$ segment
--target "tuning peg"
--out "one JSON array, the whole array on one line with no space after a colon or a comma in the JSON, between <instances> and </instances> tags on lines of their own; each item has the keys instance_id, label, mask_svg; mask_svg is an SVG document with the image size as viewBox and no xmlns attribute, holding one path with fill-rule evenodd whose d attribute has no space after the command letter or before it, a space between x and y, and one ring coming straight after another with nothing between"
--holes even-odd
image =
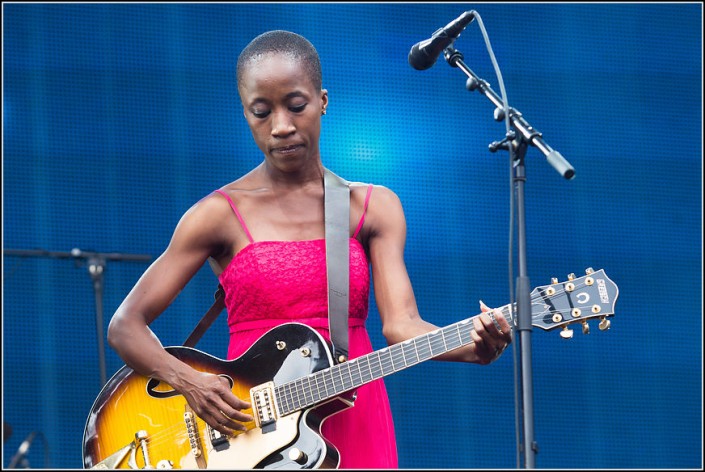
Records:
<instances>
[{"instance_id":1,"label":"tuning peg","mask_svg":"<svg viewBox=\"0 0 705 472\"><path fill-rule=\"evenodd\" d=\"M573 281L576 277L574 273L570 273L569 275L568 273L568 280L572 281L572 279Z\"/></svg>"},{"instance_id":2,"label":"tuning peg","mask_svg":"<svg viewBox=\"0 0 705 472\"><path fill-rule=\"evenodd\" d=\"M569 329L568 329L567 325L565 326L564 326L562 331L560 332L560 336L565 339L571 339L573 336L573 330Z\"/></svg>"},{"instance_id":3,"label":"tuning peg","mask_svg":"<svg viewBox=\"0 0 705 472\"><path fill-rule=\"evenodd\" d=\"M586 275L590 275L590 274L594 273L594 269L592 267L588 267L585 271Z\"/></svg>"},{"instance_id":4,"label":"tuning peg","mask_svg":"<svg viewBox=\"0 0 705 472\"><path fill-rule=\"evenodd\" d=\"M551 284L558 284L559 282L558 283L558 278L554 277L552 278L551 279Z\"/></svg>"},{"instance_id":5,"label":"tuning peg","mask_svg":"<svg viewBox=\"0 0 705 472\"><path fill-rule=\"evenodd\" d=\"M612 322L605 317L602 317L600 322L598 326L601 331L605 331L609 329Z\"/></svg>"},{"instance_id":6,"label":"tuning peg","mask_svg":"<svg viewBox=\"0 0 705 472\"><path fill-rule=\"evenodd\" d=\"M590 328L587 322L587 320L583 320L582 325L582 333L585 334L589 334L590 332Z\"/></svg>"}]
</instances>

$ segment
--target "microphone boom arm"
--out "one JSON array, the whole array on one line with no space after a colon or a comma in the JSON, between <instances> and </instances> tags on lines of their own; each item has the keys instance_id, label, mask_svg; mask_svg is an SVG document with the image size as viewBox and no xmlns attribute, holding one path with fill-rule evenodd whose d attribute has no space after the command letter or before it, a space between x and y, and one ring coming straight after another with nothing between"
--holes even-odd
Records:
<instances>
[{"instance_id":1,"label":"microphone boom arm","mask_svg":"<svg viewBox=\"0 0 705 472\"><path fill-rule=\"evenodd\" d=\"M558 152L551 148L542 138L542 134L528 123L521 113L513 107L508 107L510 125L520 133L520 138L539 149L557 172L567 179L573 179L575 171L571 164ZM451 66L461 69L468 77L466 88L470 91L478 90L495 105L495 121L501 121L505 118L504 105L500 97L493 91L488 82L477 76L463 61L463 55L451 45L444 50L444 57Z\"/></svg>"}]
</instances>

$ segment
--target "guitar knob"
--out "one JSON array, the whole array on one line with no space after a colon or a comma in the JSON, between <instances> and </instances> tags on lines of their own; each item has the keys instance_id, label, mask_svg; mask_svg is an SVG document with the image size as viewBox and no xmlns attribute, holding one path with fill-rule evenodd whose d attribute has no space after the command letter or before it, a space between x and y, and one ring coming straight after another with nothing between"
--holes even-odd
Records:
<instances>
[{"instance_id":1,"label":"guitar knob","mask_svg":"<svg viewBox=\"0 0 705 472\"><path fill-rule=\"evenodd\" d=\"M611 324L611 321L606 318L602 318L598 326L601 331L604 331L609 329Z\"/></svg>"},{"instance_id":2,"label":"guitar knob","mask_svg":"<svg viewBox=\"0 0 705 472\"><path fill-rule=\"evenodd\" d=\"M582 323L582 333L585 334L589 334L590 332L590 328L587 322L587 320L584 320Z\"/></svg>"},{"instance_id":3,"label":"guitar knob","mask_svg":"<svg viewBox=\"0 0 705 472\"><path fill-rule=\"evenodd\" d=\"M565 339L571 339L573 336L573 330L568 329L567 325L566 327L565 325L563 329L560 333L560 336Z\"/></svg>"},{"instance_id":4,"label":"guitar knob","mask_svg":"<svg viewBox=\"0 0 705 472\"><path fill-rule=\"evenodd\" d=\"M586 275L592 275L590 274L594 273L594 269L592 267L588 267L585 271Z\"/></svg>"},{"instance_id":5,"label":"guitar knob","mask_svg":"<svg viewBox=\"0 0 705 472\"><path fill-rule=\"evenodd\" d=\"M290 449L288 454L290 459L291 460L299 464L305 464L307 460L308 459L306 454L298 448L295 447Z\"/></svg>"}]
</instances>

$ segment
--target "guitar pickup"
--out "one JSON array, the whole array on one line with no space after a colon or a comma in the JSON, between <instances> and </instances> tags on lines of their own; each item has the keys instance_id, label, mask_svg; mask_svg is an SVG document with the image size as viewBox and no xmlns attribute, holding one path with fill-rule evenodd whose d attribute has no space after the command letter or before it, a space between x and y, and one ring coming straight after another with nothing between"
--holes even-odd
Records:
<instances>
[{"instance_id":1,"label":"guitar pickup","mask_svg":"<svg viewBox=\"0 0 705 472\"><path fill-rule=\"evenodd\" d=\"M267 433L276 429L276 423L278 415L274 392L274 383L270 381L264 384L254 387L250 390L251 402L253 407L255 422L261 428L263 433Z\"/></svg>"}]
</instances>

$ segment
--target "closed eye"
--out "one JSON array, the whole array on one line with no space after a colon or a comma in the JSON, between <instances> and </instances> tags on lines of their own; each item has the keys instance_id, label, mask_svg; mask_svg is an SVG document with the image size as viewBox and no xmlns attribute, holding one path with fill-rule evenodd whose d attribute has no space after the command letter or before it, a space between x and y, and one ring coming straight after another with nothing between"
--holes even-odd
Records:
<instances>
[{"instance_id":1,"label":"closed eye","mask_svg":"<svg viewBox=\"0 0 705 472\"><path fill-rule=\"evenodd\" d=\"M270 111L268 110L261 111L255 110L251 110L251 113L257 118L261 118L259 119L266 118L270 113Z\"/></svg>"},{"instance_id":2,"label":"closed eye","mask_svg":"<svg viewBox=\"0 0 705 472\"><path fill-rule=\"evenodd\" d=\"M308 104L302 104L304 105L295 106L291 106L290 109L292 112L299 113L303 112L307 105Z\"/></svg>"}]
</instances>

